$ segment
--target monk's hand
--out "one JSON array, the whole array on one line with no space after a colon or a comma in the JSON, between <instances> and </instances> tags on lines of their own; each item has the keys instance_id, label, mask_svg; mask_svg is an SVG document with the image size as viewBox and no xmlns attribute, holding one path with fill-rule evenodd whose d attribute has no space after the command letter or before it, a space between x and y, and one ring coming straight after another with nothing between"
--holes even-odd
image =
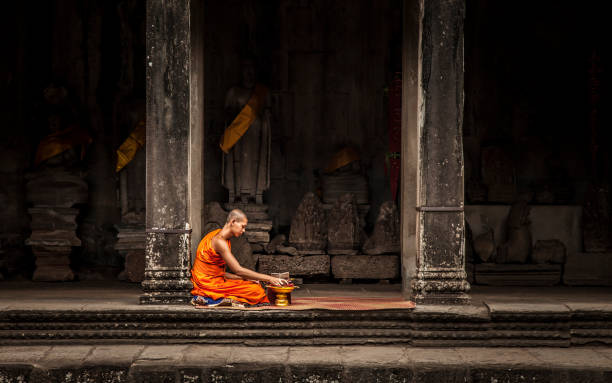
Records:
<instances>
[{"instance_id":1,"label":"monk's hand","mask_svg":"<svg viewBox=\"0 0 612 383\"><path fill-rule=\"evenodd\" d=\"M270 282L272 283L270 284L277 286L282 286L290 284L288 283L290 282L284 279L272 277Z\"/></svg>"}]
</instances>

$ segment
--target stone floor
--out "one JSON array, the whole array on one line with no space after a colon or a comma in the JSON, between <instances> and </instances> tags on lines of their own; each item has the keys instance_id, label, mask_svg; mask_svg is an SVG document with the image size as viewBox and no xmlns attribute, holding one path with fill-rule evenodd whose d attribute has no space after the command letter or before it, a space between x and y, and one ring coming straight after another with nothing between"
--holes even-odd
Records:
<instances>
[{"instance_id":1,"label":"stone floor","mask_svg":"<svg viewBox=\"0 0 612 383\"><path fill-rule=\"evenodd\" d=\"M257 348L233 346L173 345L160 346L120 345L86 346L36 346L0 347L0 382L252 382L433 382L437 383L450 382L612 382L612 348L589 348L567 349L545 348L421 348L395 346L373 347L263 347Z\"/></svg>"},{"instance_id":2,"label":"stone floor","mask_svg":"<svg viewBox=\"0 0 612 383\"><path fill-rule=\"evenodd\" d=\"M117 308L140 306L138 302L141 289L139 284L109 281L94 281L51 283L24 281L2 281L0 285L0 309L27 309L38 308L51 309L55 307L64 309L77 308L88 308L100 305L112 305ZM532 305L536 307L543 304L550 304L597 308L612 311L612 287L570 287L564 286L542 287L509 287L473 286L471 293L472 299L472 307L487 304L515 305L521 307ZM328 284L307 284L302 286L292 294L296 297L320 297L324 296L335 297L372 297L401 298L401 284L356 284L350 285Z\"/></svg>"},{"instance_id":3,"label":"stone floor","mask_svg":"<svg viewBox=\"0 0 612 383\"><path fill-rule=\"evenodd\" d=\"M301 346L249 347L241 345L169 344L116 344L111 340L106 344L0 345L0 382L318 382L612 382L612 350L609 346L595 347L427 347L395 345L375 346ZM135 311L144 309L138 302L140 287L136 284L101 281L93 282L45 283L0 281L0 310L68 310L81 311L94 309ZM416 311L448 311L465 315L480 315L482 310L508 310L528 313L561 308L612 311L612 288L547 287L543 288L507 288L475 286L472 292L473 303L468 306L417 307ZM400 286L371 284L349 285L311 284L302 286L294 295L305 297L327 296L400 297ZM188 305L174 306L174 310L195 310Z\"/></svg>"}]
</instances>

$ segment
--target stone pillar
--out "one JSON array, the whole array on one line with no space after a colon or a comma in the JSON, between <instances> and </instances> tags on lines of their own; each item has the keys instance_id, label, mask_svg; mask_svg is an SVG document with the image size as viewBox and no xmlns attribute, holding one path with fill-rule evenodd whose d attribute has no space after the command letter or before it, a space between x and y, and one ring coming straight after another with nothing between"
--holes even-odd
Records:
<instances>
[{"instance_id":1,"label":"stone pillar","mask_svg":"<svg viewBox=\"0 0 612 383\"><path fill-rule=\"evenodd\" d=\"M190 296L189 291L192 287L189 273L192 236L192 228L201 228L201 213L202 159L193 148L202 148L203 135L201 87L202 83L201 64L192 62L202 55L192 55L193 43L190 27L196 31L198 26L190 24L203 19L196 13L202 11L200 0L147 0L147 82L146 211L146 251L145 278L142 284L144 292L140 299L140 303L155 304L188 302ZM199 241L200 233L193 233Z\"/></svg>"},{"instance_id":2,"label":"stone pillar","mask_svg":"<svg viewBox=\"0 0 612 383\"><path fill-rule=\"evenodd\" d=\"M463 150L462 143L464 58L463 53L465 0L420 0L420 27L419 40L417 133L418 151L416 193L416 273L411 282L411 297L417 303L460 304L469 303L469 284L466 279L464 248L465 230L464 219Z\"/></svg>"},{"instance_id":3,"label":"stone pillar","mask_svg":"<svg viewBox=\"0 0 612 383\"><path fill-rule=\"evenodd\" d=\"M418 182L418 141L419 129L418 125L419 83L419 49L421 22L421 0L404 0L403 4L402 81L402 99L401 122L402 126L401 141L401 168L400 201L399 207L400 221L402 294L405 299L411 299L411 283L416 274L416 259L417 255L416 238L416 228L417 218L416 214Z\"/></svg>"}]
</instances>

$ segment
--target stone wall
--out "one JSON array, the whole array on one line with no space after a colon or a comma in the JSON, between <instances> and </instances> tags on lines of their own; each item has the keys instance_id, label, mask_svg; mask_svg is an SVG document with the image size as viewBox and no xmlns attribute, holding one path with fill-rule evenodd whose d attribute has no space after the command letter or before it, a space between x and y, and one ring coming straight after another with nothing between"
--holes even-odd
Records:
<instances>
[{"instance_id":1,"label":"stone wall","mask_svg":"<svg viewBox=\"0 0 612 383\"><path fill-rule=\"evenodd\" d=\"M587 90L591 55L594 50L600 52L602 65L609 68L609 50L603 41L601 11L595 4L578 8L567 2L551 8L547 3L517 1L509 8L501 3L477 0L466 2L465 45L465 91L464 144L467 203L513 203L495 198L479 198L477 190L486 170L492 165L486 163L483 150L488 147L501 148L510 160L509 167L502 167L515 175L515 193L534 192L534 203L582 204L586 188L595 173L594 161L609 169L610 159L609 132L604 121L609 121L610 113L599 110L600 128L587 128L589 95ZM595 143L609 148L598 150L598 158L593 157ZM600 77L602 89L609 88L606 77ZM609 100L609 92L602 91L600 96Z\"/></svg>"},{"instance_id":2,"label":"stone wall","mask_svg":"<svg viewBox=\"0 0 612 383\"><path fill-rule=\"evenodd\" d=\"M389 181L384 169L384 154L388 151L386 99L386 90L394 71L400 69L401 4L400 0L336 2L279 0L270 2L210 1L205 2L206 92L205 201L227 201L227 192L220 184L221 152L218 147L219 138L224 128L223 108L226 90L241 80L240 64L241 56L250 53L258 57L259 77L271 87L273 122L272 130L271 187L264 197L276 227L289 225L293 214L303 196L320 188L317 172L324 168L335 152L347 144L358 150L368 178L372 207L368 222L373 223L381 202L390 199Z\"/></svg>"},{"instance_id":3,"label":"stone wall","mask_svg":"<svg viewBox=\"0 0 612 383\"><path fill-rule=\"evenodd\" d=\"M78 219L83 248L72 261L88 267L98 265L118 267L120 260L113 248L115 234L112 225L120 222L120 211L117 195L118 177L115 173L115 150L133 128L134 119L144 118L144 4L145 0L121 0L105 2L68 0L59 2L45 2L32 7L27 4L11 4L2 17L3 32L16 37L9 39L1 77L4 106L0 115L3 127L0 136L2 186L0 192L3 215L0 226L0 236L5 251L3 257L10 257L16 246L21 262L20 270L8 270L10 275L24 272L26 276L32 272L29 250L23 247L23 241L29 232L29 220L24 192L25 175L34 170L33 159L39 141L49 133L43 91L52 83L66 88L79 126L87 131L93 140L85 152L82 161L90 191L89 200ZM144 175L134 178L130 190L141 192L130 201L133 206L144 205Z\"/></svg>"}]
</instances>

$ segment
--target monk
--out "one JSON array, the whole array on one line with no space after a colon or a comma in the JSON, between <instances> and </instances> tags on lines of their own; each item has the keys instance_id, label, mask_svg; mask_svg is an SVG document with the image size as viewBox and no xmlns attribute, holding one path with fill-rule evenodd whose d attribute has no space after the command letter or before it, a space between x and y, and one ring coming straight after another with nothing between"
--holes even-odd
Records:
<instances>
[{"instance_id":1,"label":"monk","mask_svg":"<svg viewBox=\"0 0 612 383\"><path fill-rule=\"evenodd\" d=\"M244 212L239 209L234 209L228 215L224 228L215 230L207 234L198 245L196 257L191 273L191 280L194 286L191 292L193 296L192 303L197 306L214 306L221 305L244 306L257 306L269 304L268 297L258 281L262 281L275 285L285 285L290 283L286 280L259 273L241 266L231 251L230 238L241 236L245 231L248 221ZM225 271L227 265L232 272Z\"/></svg>"}]
</instances>

